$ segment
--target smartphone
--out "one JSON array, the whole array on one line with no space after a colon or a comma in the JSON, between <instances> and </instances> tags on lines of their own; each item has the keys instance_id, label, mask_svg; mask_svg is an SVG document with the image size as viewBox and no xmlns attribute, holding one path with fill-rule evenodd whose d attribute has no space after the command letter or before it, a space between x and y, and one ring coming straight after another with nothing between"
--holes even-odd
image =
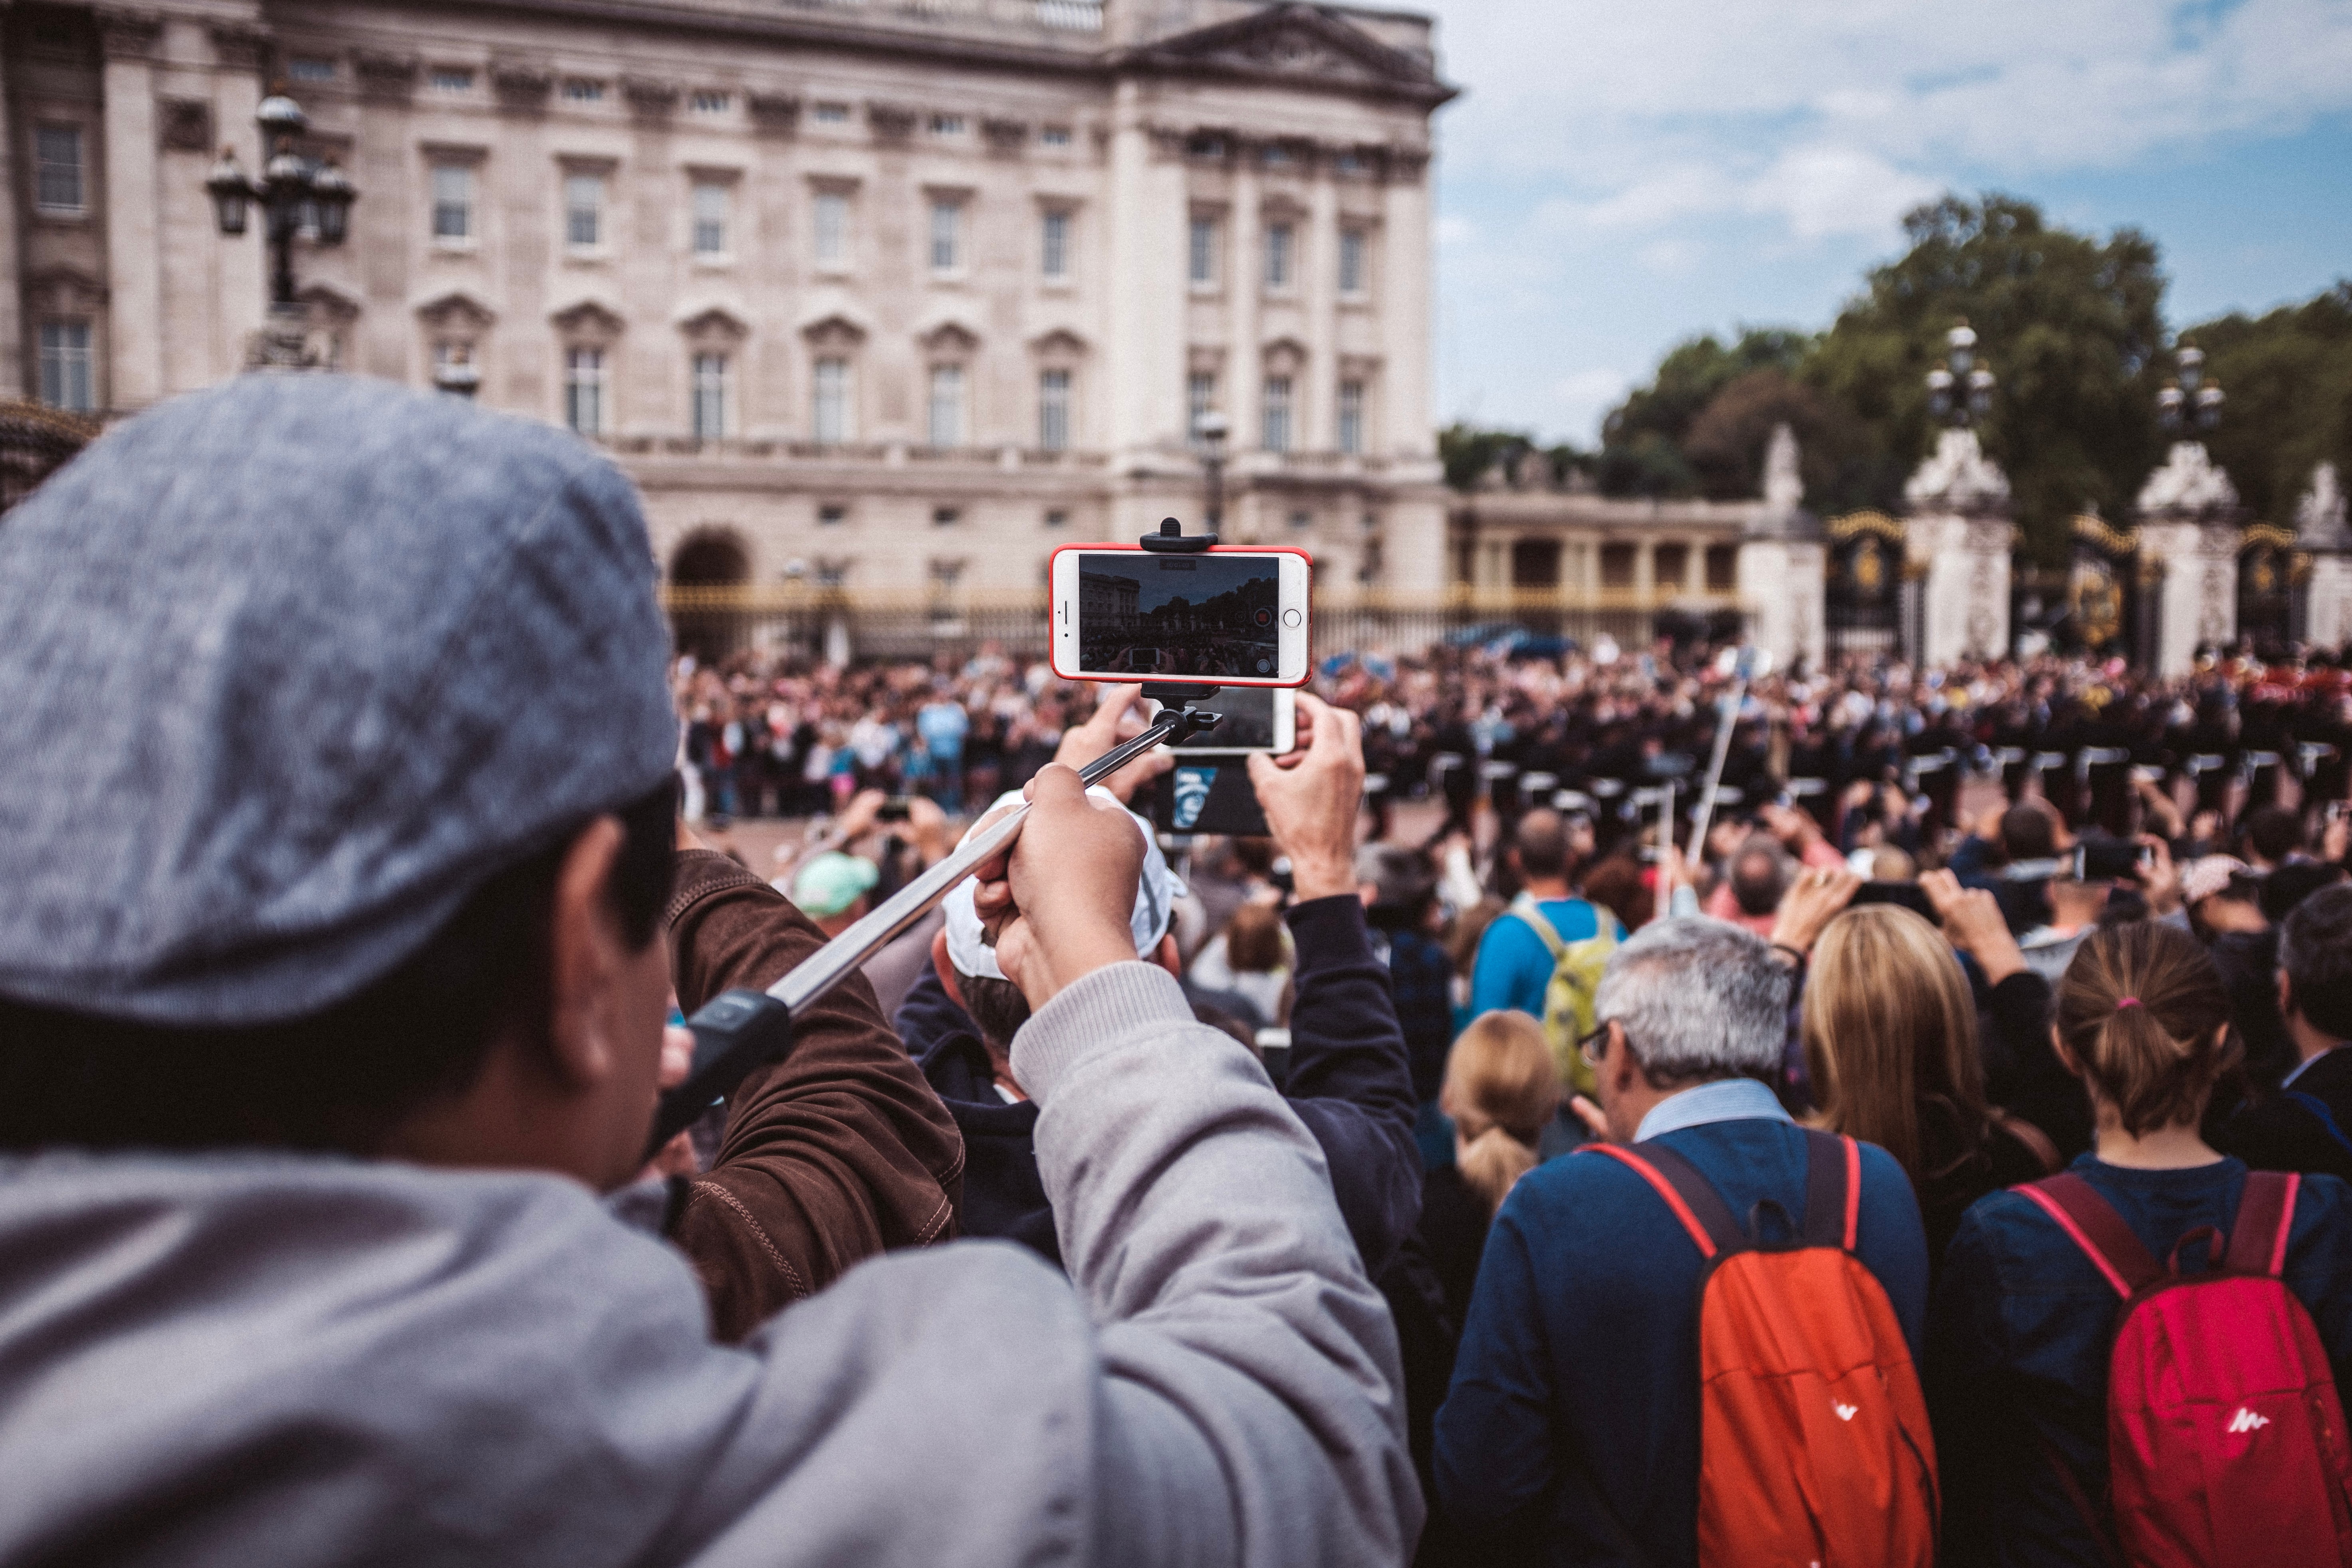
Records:
<instances>
[{"instance_id":1,"label":"smartphone","mask_svg":"<svg viewBox=\"0 0 2352 1568\"><path fill-rule=\"evenodd\" d=\"M1205 754L1241 754L1258 751L1280 756L1297 749L1296 691L1286 688L1234 687L1198 705L1220 716L1215 727L1195 733L1172 748L1181 755Z\"/></svg>"},{"instance_id":2,"label":"smartphone","mask_svg":"<svg viewBox=\"0 0 2352 1568\"><path fill-rule=\"evenodd\" d=\"M1139 546L1063 546L1052 554L1049 570L1054 673L1070 679L1203 681L1223 686L1297 687L1309 678L1309 557L1301 549L1221 547L1188 553L1146 552Z\"/></svg>"},{"instance_id":3,"label":"smartphone","mask_svg":"<svg viewBox=\"0 0 2352 1568\"><path fill-rule=\"evenodd\" d=\"M2147 847L2129 841L2107 839L2079 840L2074 851L2072 869L2074 881L2111 881L2134 877L2152 861L2152 853Z\"/></svg>"},{"instance_id":4,"label":"smartphone","mask_svg":"<svg viewBox=\"0 0 2352 1568\"><path fill-rule=\"evenodd\" d=\"M1856 891L1852 900L1853 907L1873 904L1889 904L1910 910L1934 924L1940 925L1940 918L1925 891L1914 882L1867 881Z\"/></svg>"},{"instance_id":5,"label":"smartphone","mask_svg":"<svg viewBox=\"0 0 2352 1568\"><path fill-rule=\"evenodd\" d=\"M1269 830L1248 772L1245 756L1190 758L1180 756L1174 768L1156 780L1149 816L1159 832L1265 837Z\"/></svg>"}]
</instances>

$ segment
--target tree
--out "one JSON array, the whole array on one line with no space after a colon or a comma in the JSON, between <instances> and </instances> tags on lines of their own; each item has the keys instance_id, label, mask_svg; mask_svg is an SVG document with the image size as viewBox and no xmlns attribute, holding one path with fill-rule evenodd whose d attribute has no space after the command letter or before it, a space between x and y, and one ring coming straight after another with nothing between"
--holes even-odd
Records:
<instances>
[{"instance_id":1,"label":"tree","mask_svg":"<svg viewBox=\"0 0 2352 1568\"><path fill-rule=\"evenodd\" d=\"M1790 329L1748 328L1728 347L1710 332L1688 340L1668 352L1649 386L1637 388L1604 420L1602 447L1596 466L1599 487L1606 495L1696 495L1704 487L1684 447L1692 428L1707 405L1732 383L1760 370L1792 374L1802 363L1812 341L1807 334Z\"/></svg>"},{"instance_id":2,"label":"tree","mask_svg":"<svg viewBox=\"0 0 2352 1568\"><path fill-rule=\"evenodd\" d=\"M2279 308L2253 320L2235 313L2184 330L2179 337L2207 353L2207 374L2227 395L2220 426L2204 438L2216 462L2229 471L2252 518L2292 528L2295 504L2308 484L2314 465L2334 460L2344 472L2352 473L2352 279L2301 305Z\"/></svg>"},{"instance_id":3,"label":"tree","mask_svg":"<svg viewBox=\"0 0 2352 1568\"><path fill-rule=\"evenodd\" d=\"M1816 509L1849 510L1878 501L1868 482L1874 448L1869 432L1840 404L1776 368L1748 372L1719 391L1693 423L1681 448L1704 495L1712 500L1748 499L1761 493L1765 454L1774 426L1787 423L1797 439L1806 494Z\"/></svg>"},{"instance_id":4,"label":"tree","mask_svg":"<svg viewBox=\"0 0 2352 1568\"><path fill-rule=\"evenodd\" d=\"M2162 278L2156 243L2129 227L2104 240L2048 226L2033 203L1990 193L1975 203L1950 195L1906 217L1906 254L1870 273L1864 292L1845 308L1802 367L1802 379L1853 412L1868 432L1886 474L1906 472L1930 450L1935 437L1923 377L1944 356L1948 329L1963 317L1979 335L1978 353L2000 379L1982 436L1987 450L2008 472L2030 552L2053 564L2065 557L2070 517L2091 504L2115 516L2129 505L2163 449L2154 403L2163 377Z\"/></svg>"}]
</instances>

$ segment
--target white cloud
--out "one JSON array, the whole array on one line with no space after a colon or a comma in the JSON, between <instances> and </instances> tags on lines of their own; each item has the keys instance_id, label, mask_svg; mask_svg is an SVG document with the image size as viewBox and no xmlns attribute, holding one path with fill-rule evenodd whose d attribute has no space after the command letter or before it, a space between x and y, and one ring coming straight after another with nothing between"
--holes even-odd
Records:
<instances>
[{"instance_id":1,"label":"white cloud","mask_svg":"<svg viewBox=\"0 0 2352 1568\"><path fill-rule=\"evenodd\" d=\"M1782 0L1769 5L1711 0L1437 0L1443 67L1471 93L1446 113L1449 163L1566 188L1571 211L1591 231L1637 235L1711 215L1773 214L1796 241L1864 233L1888 238L1904 206L1950 184L2023 180L2053 171L2106 167L2236 136L2290 134L2321 117L2352 110L2352 5L2341 0L1979 0L1971 5L1928 5L1915 0Z\"/></svg>"}]
</instances>

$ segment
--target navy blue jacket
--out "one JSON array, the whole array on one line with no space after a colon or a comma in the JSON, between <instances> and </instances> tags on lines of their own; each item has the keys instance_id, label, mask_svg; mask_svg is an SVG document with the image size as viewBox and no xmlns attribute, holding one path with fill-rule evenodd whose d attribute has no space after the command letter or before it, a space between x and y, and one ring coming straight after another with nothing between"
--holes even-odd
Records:
<instances>
[{"instance_id":1,"label":"navy blue jacket","mask_svg":"<svg viewBox=\"0 0 2352 1568\"><path fill-rule=\"evenodd\" d=\"M1597 1564L1622 1563L1594 1488L1654 1568L1696 1564L1699 1426L1697 1321L1703 1258L1685 1231L1643 1177L1614 1160L1589 1152L1550 1161L1518 1181L1497 1215L1480 1267L1449 1395L1437 1418L1436 1479L1443 1508L1465 1531L1488 1532L1488 1559ZM1739 1216L1769 1198L1792 1216L1802 1216L1807 1158L1803 1132L1786 1121L1753 1117L1667 1131L1654 1141L1691 1160ZM1918 1213L1901 1167L1883 1150L1865 1144L1856 1250L1885 1290L1916 1359L1924 1326L1928 1264Z\"/></svg>"},{"instance_id":2,"label":"navy blue jacket","mask_svg":"<svg viewBox=\"0 0 2352 1568\"><path fill-rule=\"evenodd\" d=\"M1419 1218L1423 1172L1413 1135L1416 1107L1405 1046L1391 997L1388 973L1370 950L1360 900L1349 894L1296 905L1286 915L1297 952L1289 1070L1284 1091L1290 1106L1324 1151L1339 1209L1371 1275L1379 1274ZM971 1016L946 993L935 972L926 972L909 992L895 1020L900 1037L963 1133L967 1151L961 1235L1017 1239L1060 1266L1058 1245L1033 1143L1038 1108L1031 1102L1006 1105L995 1090L991 1060Z\"/></svg>"},{"instance_id":3,"label":"navy blue jacket","mask_svg":"<svg viewBox=\"0 0 2352 1568\"><path fill-rule=\"evenodd\" d=\"M2109 1352L2121 1299L2082 1250L2031 1200L2007 1191L1988 1196L1968 1211L1948 1253L1931 1317L1927 1373L1945 1502L1945 1563L2103 1566L2105 1562L2052 1466L2045 1444L2071 1465L2087 1498L2103 1497L2107 1483L2106 1407ZM2207 1226L2228 1232L2248 1168L2234 1157L2188 1170L2127 1170L2084 1154L2070 1167L2091 1183L2160 1261L2189 1230ZM2352 1187L2331 1176L2306 1176L2302 1184L2284 1271L2284 1282L2310 1309L2341 1389L2352 1366Z\"/></svg>"}]
</instances>

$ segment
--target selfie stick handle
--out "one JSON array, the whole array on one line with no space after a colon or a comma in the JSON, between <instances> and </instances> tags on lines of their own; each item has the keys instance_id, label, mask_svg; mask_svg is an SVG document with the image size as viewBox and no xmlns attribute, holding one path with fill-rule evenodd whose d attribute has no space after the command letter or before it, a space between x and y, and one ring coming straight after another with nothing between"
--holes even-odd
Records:
<instances>
[{"instance_id":1,"label":"selfie stick handle","mask_svg":"<svg viewBox=\"0 0 2352 1568\"><path fill-rule=\"evenodd\" d=\"M697 1042L688 1079L662 1095L647 1149L647 1158L729 1095L751 1072L782 1058L791 1047L791 1019L836 985L880 948L915 924L944 895L1016 837L1030 808L1024 801L997 820L970 833L950 854L916 877L763 992L733 988L712 998L686 1021ZM1079 768L1080 778L1090 787L1164 741L1183 739L1217 722L1217 715L1169 707L1139 735Z\"/></svg>"}]
</instances>

